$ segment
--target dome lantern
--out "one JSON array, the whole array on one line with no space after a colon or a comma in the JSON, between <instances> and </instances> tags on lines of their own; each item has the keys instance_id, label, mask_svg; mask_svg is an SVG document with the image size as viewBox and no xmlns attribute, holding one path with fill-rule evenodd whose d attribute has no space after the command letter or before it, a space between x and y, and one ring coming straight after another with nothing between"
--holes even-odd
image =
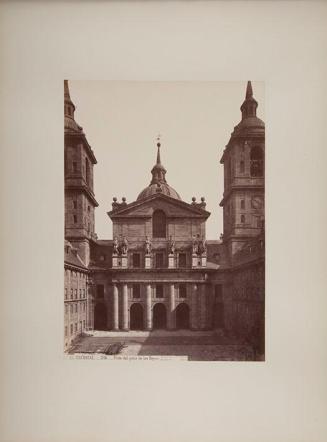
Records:
<instances>
[{"instance_id":1,"label":"dome lantern","mask_svg":"<svg viewBox=\"0 0 327 442\"><path fill-rule=\"evenodd\" d=\"M161 193L176 199L182 200L181 199L177 192L173 188L168 185L165 177L166 173L166 169L164 167L161 163L161 159L160 150L161 146L160 139L160 134L157 138L157 154L156 163L153 167L151 171L152 179L149 186L147 187L138 195L137 200L145 198L149 196L157 193Z\"/></svg>"}]
</instances>

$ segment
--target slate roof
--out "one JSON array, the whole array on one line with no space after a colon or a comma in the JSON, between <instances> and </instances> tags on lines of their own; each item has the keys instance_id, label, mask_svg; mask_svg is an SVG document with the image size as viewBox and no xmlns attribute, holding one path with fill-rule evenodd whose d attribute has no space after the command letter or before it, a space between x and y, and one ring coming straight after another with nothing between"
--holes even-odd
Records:
<instances>
[{"instance_id":1,"label":"slate roof","mask_svg":"<svg viewBox=\"0 0 327 442\"><path fill-rule=\"evenodd\" d=\"M64 251L64 260L65 264L74 266L75 267L79 267L84 270L88 270L88 269L84 264L82 260L79 256L77 252L77 249L74 248L70 242L66 240L65 242Z\"/></svg>"}]
</instances>

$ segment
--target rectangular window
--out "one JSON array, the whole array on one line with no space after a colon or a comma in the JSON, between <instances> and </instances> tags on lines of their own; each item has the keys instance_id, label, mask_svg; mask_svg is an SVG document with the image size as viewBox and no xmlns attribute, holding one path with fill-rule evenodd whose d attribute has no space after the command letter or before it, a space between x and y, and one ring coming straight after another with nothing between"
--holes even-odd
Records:
<instances>
[{"instance_id":1,"label":"rectangular window","mask_svg":"<svg viewBox=\"0 0 327 442\"><path fill-rule=\"evenodd\" d=\"M138 253L133 253L133 267L135 268L139 268L141 263L140 256L140 254Z\"/></svg>"},{"instance_id":2,"label":"rectangular window","mask_svg":"<svg viewBox=\"0 0 327 442\"><path fill-rule=\"evenodd\" d=\"M77 289L75 289L75 299L77 299Z\"/></svg>"},{"instance_id":3,"label":"rectangular window","mask_svg":"<svg viewBox=\"0 0 327 442\"><path fill-rule=\"evenodd\" d=\"M68 299L68 291L66 287L65 290L65 300Z\"/></svg>"},{"instance_id":4,"label":"rectangular window","mask_svg":"<svg viewBox=\"0 0 327 442\"><path fill-rule=\"evenodd\" d=\"M73 203L73 208L76 209L77 209L77 200L74 200Z\"/></svg>"},{"instance_id":5,"label":"rectangular window","mask_svg":"<svg viewBox=\"0 0 327 442\"><path fill-rule=\"evenodd\" d=\"M65 326L65 337L69 336L68 335L68 328L69 327Z\"/></svg>"},{"instance_id":6,"label":"rectangular window","mask_svg":"<svg viewBox=\"0 0 327 442\"><path fill-rule=\"evenodd\" d=\"M71 304L70 307L70 312L73 313L73 304Z\"/></svg>"},{"instance_id":7,"label":"rectangular window","mask_svg":"<svg viewBox=\"0 0 327 442\"><path fill-rule=\"evenodd\" d=\"M82 289L79 289L79 293L81 299L82 296Z\"/></svg>"},{"instance_id":8,"label":"rectangular window","mask_svg":"<svg viewBox=\"0 0 327 442\"><path fill-rule=\"evenodd\" d=\"M104 285L100 284L98 284L97 287L97 292L96 290L97 298L99 299L103 299L104 297Z\"/></svg>"},{"instance_id":9,"label":"rectangular window","mask_svg":"<svg viewBox=\"0 0 327 442\"><path fill-rule=\"evenodd\" d=\"M75 334L77 331L77 326L78 326L76 322L75 324Z\"/></svg>"},{"instance_id":10,"label":"rectangular window","mask_svg":"<svg viewBox=\"0 0 327 442\"><path fill-rule=\"evenodd\" d=\"M71 324L70 327L70 333L72 336L73 332L73 324Z\"/></svg>"},{"instance_id":11,"label":"rectangular window","mask_svg":"<svg viewBox=\"0 0 327 442\"><path fill-rule=\"evenodd\" d=\"M243 198L241 201L241 209L245 209L245 201Z\"/></svg>"},{"instance_id":12,"label":"rectangular window","mask_svg":"<svg viewBox=\"0 0 327 442\"><path fill-rule=\"evenodd\" d=\"M75 307L75 313L79 312L78 311L78 305L76 302Z\"/></svg>"},{"instance_id":13,"label":"rectangular window","mask_svg":"<svg viewBox=\"0 0 327 442\"><path fill-rule=\"evenodd\" d=\"M241 222L242 224L245 223L245 215L241 215Z\"/></svg>"},{"instance_id":14,"label":"rectangular window","mask_svg":"<svg viewBox=\"0 0 327 442\"><path fill-rule=\"evenodd\" d=\"M80 321L80 331L82 331L82 321Z\"/></svg>"},{"instance_id":15,"label":"rectangular window","mask_svg":"<svg viewBox=\"0 0 327 442\"><path fill-rule=\"evenodd\" d=\"M156 287L156 298L163 298L163 285L159 284L157 284Z\"/></svg>"},{"instance_id":16,"label":"rectangular window","mask_svg":"<svg viewBox=\"0 0 327 442\"><path fill-rule=\"evenodd\" d=\"M73 219L75 224L77 223L77 215L73 215Z\"/></svg>"},{"instance_id":17,"label":"rectangular window","mask_svg":"<svg viewBox=\"0 0 327 442\"><path fill-rule=\"evenodd\" d=\"M156 268L162 268L164 265L164 257L163 253L156 253L155 258L155 262Z\"/></svg>"},{"instance_id":18,"label":"rectangular window","mask_svg":"<svg viewBox=\"0 0 327 442\"><path fill-rule=\"evenodd\" d=\"M186 285L180 285L179 288L179 297L182 298L186 298L187 294Z\"/></svg>"},{"instance_id":19,"label":"rectangular window","mask_svg":"<svg viewBox=\"0 0 327 442\"><path fill-rule=\"evenodd\" d=\"M72 164L74 174L75 173L77 172L77 162L74 161Z\"/></svg>"},{"instance_id":20,"label":"rectangular window","mask_svg":"<svg viewBox=\"0 0 327 442\"><path fill-rule=\"evenodd\" d=\"M185 269L186 265L186 253L179 253L179 267L184 267Z\"/></svg>"},{"instance_id":21,"label":"rectangular window","mask_svg":"<svg viewBox=\"0 0 327 442\"><path fill-rule=\"evenodd\" d=\"M133 298L140 298L140 285L138 284L134 284L132 289L133 293L132 291L133 295Z\"/></svg>"},{"instance_id":22,"label":"rectangular window","mask_svg":"<svg viewBox=\"0 0 327 442\"><path fill-rule=\"evenodd\" d=\"M86 310L86 304L84 301L83 306L83 312L87 311Z\"/></svg>"},{"instance_id":23,"label":"rectangular window","mask_svg":"<svg viewBox=\"0 0 327 442\"><path fill-rule=\"evenodd\" d=\"M244 161L240 161L240 173L244 173L245 169L245 165Z\"/></svg>"},{"instance_id":24,"label":"rectangular window","mask_svg":"<svg viewBox=\"0 0 327 442\"><path fill-rule=\"evenodd\" d=\"M83 320L83 328L85 331L85 320Z\"/></svg>"},{"instance_id":25,"label":"rectangular window","mask_svg":"<svg viewBox=\"0 0 327 442\"><path fill-rule=\"evenodd\" d=\"M73 299L73 289L71 289L71 299Z\"/></svg>"},{"instance_id":26,"label":"rectangular window","mask_svg":"<svg viewBox=\"0 0 327 442\"><path fill-rule=\"evenodd\" d=\"M83 296L85 299L86 296L86 292L84 288L83 290Z\"/></svg>"}]
</instances>

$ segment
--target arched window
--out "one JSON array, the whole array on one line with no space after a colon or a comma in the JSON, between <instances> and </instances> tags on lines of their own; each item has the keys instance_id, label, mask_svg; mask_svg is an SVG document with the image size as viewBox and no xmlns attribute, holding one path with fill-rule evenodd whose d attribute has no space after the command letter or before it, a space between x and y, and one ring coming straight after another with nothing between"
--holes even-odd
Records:
<instances>
[{"instance_id":1,"label":"arched window","mask_svg":"<svg viewBox=\"0 0 327 442\"><path fill-rule=\"evenodd\" d=\"M250 170L251 176L256 177L262 177L263 175L263 151L259 146L255 146L251 149L250 158Z\"/></svg>"},{"instance_id":2,"label":"arched window","mask_svg":"<svg viewBox=\"0 0 327 442\"><path fill-rule=\"evenodd\" d=\"M165 213L161 210L156 210L153 214L152 223L153 238L166 238L166 217Z\"/></svg>"}]
</instances>

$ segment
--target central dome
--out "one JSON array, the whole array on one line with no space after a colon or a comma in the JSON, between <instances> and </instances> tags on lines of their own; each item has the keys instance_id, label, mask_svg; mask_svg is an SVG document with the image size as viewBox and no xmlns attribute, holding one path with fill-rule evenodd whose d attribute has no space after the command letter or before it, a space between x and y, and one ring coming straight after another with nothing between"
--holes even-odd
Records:
<instances>
[{"instance_id":1,"label":"central dome","mask_svg":"<svg viewBox=\"0 0 327 442\"><path fill-rule=\"evenodd\" d=\"M150 185L147 187L138 195L137 200L143 199L154 194L161 193L168 196L176 199L181 200L179 194L171 187L167 183L165 178L166 170L161 163L160 154L160 141L157 144L158 151L157 152L157 160L154 166L151 171L152 175L152 179Z\"/></svg>"},{"instance_id":2,"label":"central dome","mask_svg":"<svg viewBox=\"0 0 327 442\"><path fill-rule=\"evenodd\" d=\"M181 200L181 198L177 192L171 187L166 183L158 184L152 183L154 184L151 184L147 187L138 195L137 200L143 199L149 196L159 193L169 196L176 199Z\"/></svg>"}]
</instances>

